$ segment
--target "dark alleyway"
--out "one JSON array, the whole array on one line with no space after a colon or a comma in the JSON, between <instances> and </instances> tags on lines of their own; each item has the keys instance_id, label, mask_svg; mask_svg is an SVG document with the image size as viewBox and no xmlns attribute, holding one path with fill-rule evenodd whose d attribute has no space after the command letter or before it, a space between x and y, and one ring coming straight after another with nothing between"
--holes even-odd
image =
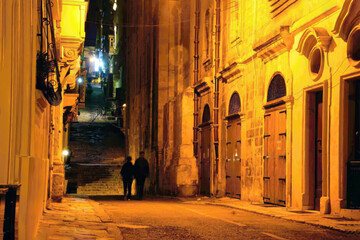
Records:
<instances>
[{"instance_id":1,"label":"dark alleyway","mask_svg":"<svg viewBox=\"0 0 360 240\"><path fill-rule=\"evenodd\" d=\"M73 122L70 129L69 148L72 152L66 167L67 193L81 195L117 195L122 193L122 184L120 174L120 168L123 163L125 154L125 137L118 125L116 120L111 114L111 103L106 101L102 88L99 84L91 84L87 89L86 108L80 110L79 122Z\"/></svg>"}]
</instances>

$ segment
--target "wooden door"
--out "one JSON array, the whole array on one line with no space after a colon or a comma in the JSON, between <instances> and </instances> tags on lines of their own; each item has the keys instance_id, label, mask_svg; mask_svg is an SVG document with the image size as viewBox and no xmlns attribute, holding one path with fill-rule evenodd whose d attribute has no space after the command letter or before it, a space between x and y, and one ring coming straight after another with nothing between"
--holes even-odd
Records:
<instances>
[{"instance_id":1,"label":"wooden door","mask_svg":"<svg viewBox=\"0 0 360 240\"><path fill-rule=\"evenodd\" d=\"M205 126L207 127L202 128L201 139L201 165L200 186L200 193L204 195L210 195L210 172L211 142L211 127L209 126Z\"/></svg>"},{"instance_id":2,"label":"wooden door","mask_svg":"<svg viewBox=\"0 0 360 240\"><path fill-rule=\"evenodd\" d=\"M264 163L264 195L263 193L264 202L276 204L281 205L285 205L286 193L286 110L283 108L278 109L270 111L269 110L265 116L264 137L264 155L263 159Z\"/></svg>"},{"instance_id":3,"label":"wooden door","mask_svg":"<svg viewBox=\"0 0 360 240\"><path fill-rule=\"evenodd\" d=\"M348 208L353 209L360 209L360 79L348 81L348 91L349 91L347 108L348 106L348 117L347 121L348 135L347 148L348 153L347 174L347 200Z\"/></svg>"},{"instance_id":4,"label":"wooden door","mask_svg":"<svg viewBox=\"0 0 360 240\"><path fill-rule=\"evenodd\" d=\"M226 160L226 195L230 197L241 198L241 124L239 119L230 120L227 127Z\"/></svg>"},{"instance_id":5,"label":"wooden door","mask_svg":"<svg viewBox=\"0 0 360 240\"><path fill-rule=\"evenodd\" d=\"M323 96L322 92L318 92L317 94L316 92L316 108L315 129L315 204L315 210L320 210L320 199L322 195L322 129L323 107Z\"/></svg>"}]
</instances>

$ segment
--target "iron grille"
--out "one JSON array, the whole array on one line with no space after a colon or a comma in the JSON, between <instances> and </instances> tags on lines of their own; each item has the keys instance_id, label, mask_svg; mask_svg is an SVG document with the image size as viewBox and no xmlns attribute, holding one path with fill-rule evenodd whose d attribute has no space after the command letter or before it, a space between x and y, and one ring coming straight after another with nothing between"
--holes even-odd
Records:
<instances>
[{"instance_id":1,"label":"iron grille","mask_svg":"<svg viewBox=\"0 0 360 240\"><path fill-rule=\"evenodd\" d=\"M62 87L60 81L60 73L58 63L57 51L55 37L54 25L52 13L52 8L55 6L51 0L41 0L40 17L40 27L38 35L40 42L40 49L37 55L37 63L36 84L36 88L42 91L45 97L50 105L56 106L60 104L62 100Z\"/></svg>"},{"instance_id":2,"label":"iron grille","mask_svg":"<svg viewBox=\"0 0 360 240\"><path fill-rule=\"evenodd\" d=\"M285 81L282 76L278 74L272 80L269 86L268 93L267 101L269 102L276 99L286 96L286 86Z\"/></svg>"}]
</instances>

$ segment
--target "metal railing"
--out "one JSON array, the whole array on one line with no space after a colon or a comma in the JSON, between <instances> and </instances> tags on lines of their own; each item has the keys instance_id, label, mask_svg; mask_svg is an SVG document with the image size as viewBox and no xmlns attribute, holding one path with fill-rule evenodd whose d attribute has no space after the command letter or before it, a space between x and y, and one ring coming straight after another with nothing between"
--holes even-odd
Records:
<instances>
[{"instance_id":1,"label":"metal railing","mask_svg":"<svg viewBox=\"0 0 360 240\"><path fill-rule=\"evenodd\" d=\"M4 218L3 227L3 239L6 240L14 240L15 238L15 227L16 209L17 195L17 191L20 186L21 185L0 185L0 189L4 189L6 193L5 196ZM2 196L0 194L0 202Z\"/></svg>"}]
</instances>

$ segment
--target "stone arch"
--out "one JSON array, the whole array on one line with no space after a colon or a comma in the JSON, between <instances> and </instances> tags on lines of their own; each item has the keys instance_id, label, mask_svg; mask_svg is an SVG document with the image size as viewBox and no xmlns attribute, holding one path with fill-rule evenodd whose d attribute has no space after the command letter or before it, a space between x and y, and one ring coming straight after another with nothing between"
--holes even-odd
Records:
<instances>
[{"instance_id":1,"label":"stone arch","mask_svg":"<svg viewBox=\"0 0 360 240\"><path fill-rule=\"evenodd\" d=\"M236 114L237 113L241 111L241 101L238 93L236 92L234 92L231 96L229 103L228 111L228 115Z\"/></svg>"},{"instance_id":2,"label":"stone arch","mask_svg":"<svg viewBox=\"0 0 360 240\"><path fill-rule=\"evenodd\" d=\"M280 74L276 74L272 79L269 85L268 89L267 102L269 102L283 97L286 96L286 86L285 81L282 75Z\"/></svg>"},{"instance_id":3,"label":"stone arch","mask_svg":"<svg viewBox=\"0 0 360 240\"><path fill-rule=\"evenodd\" d=\"M360 1L356 0L346 0L343 5L342 9L336 22L335 25L333 32L339 35L346 43L347 41L350 33L353 27L360 23Z\"/></svg>"},{"instance_id":4,"label":"stone arch","mask_svg":"<svg viewBox=\"0 0 360 240\"><path fill-rule=\"evenodd\" d=\"M210 122L211 116L210 112L210 108L208 104L206 104L203 111L202 119L202 123L205 123Z\"/></svg>"},{"instance_id":5,"label":"stone arch","mask_svg":"<svg viewBox=\"0 0 360 240\"><path fill-rule=\"evenodd\" d=\"M331 37L327 30L323 28L308 28L303 34L301 38L300 39L299 44L296 50L300 53L304 55L305 57L309 58L310 53L313 48L317 45L323 49L323 50L328 51L331 40Z\"/></svg>"},{"instance_id":6,"label":"stone arch","mask_svg":"<svg viewBox=\"0 0 360 240\"><path fill-rule=\"evenodd\" d=\"M331 37L327 30L323 28L308 28L303 34L300 39L298 47L296 50L307 58L309 63L309 73L311 78L315 81L319 79L322 75L324 67L325 57L324 52L328 52L331 41Z\"/></svg>"}]
</instances>

